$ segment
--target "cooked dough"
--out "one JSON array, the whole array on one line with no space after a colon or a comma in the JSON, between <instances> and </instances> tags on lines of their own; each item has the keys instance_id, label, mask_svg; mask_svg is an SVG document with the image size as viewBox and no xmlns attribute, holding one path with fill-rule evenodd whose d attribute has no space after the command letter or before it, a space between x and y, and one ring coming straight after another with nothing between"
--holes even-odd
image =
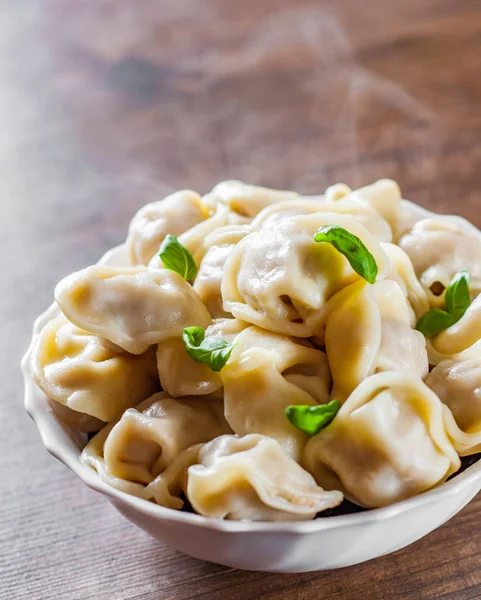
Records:
<instances>
[{"instance_id":1,"label":"cooked dough","mask_svg":"<svg viewBox=\"0 0 481 600\"><path fill-rule=\"evenodd\" d=\"M305 448L302 464L325 489L335 489L343 491L349 500L366 507L380 507L414 496L443 482L460 467L460 460L447 434L443 417L444 413L441 401L418 377L398 372L385 372L370 377L361 383L341 408L332 423L311 438Z\"/></svg>"}]
</instances>

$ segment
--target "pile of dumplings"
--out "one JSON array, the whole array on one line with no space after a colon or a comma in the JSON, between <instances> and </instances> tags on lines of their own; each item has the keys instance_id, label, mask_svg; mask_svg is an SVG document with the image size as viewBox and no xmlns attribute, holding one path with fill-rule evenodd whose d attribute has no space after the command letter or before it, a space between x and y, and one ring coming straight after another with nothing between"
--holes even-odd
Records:
<instances>
[{"instance_id":1,"label":"pile of dumplings","mask_svg":"<svg viewBox=\"0 0 481 600\"><path fill-rule=\"evenodd\" d=\"M308 520L346 500L366 508L384 507L442 484L461 467L460 458L481 450L481 233L463 218L430 214L402 199L398 185L390 179L355 190L338 183L315 197L227 180L203 196L185 189L140 209L130 224L126 247L128 258L124 266L94 265L68 276L54 289L59 312L36 337L31 357L32 374L60 420L73 429L90 434L80 459L112 487L171 509L189 508L208 518L262 521ZM462 318L439 333L426 337L415 326L430 309L444 310L446 289L459 271L468 270L470 303ZM314 242L316 231L325 226L339 226L360 240L378 265L376 280L370 284L332 244ZM185 346L184 329L202 327L207 341L223 340L232 346L227 362L218 371L192 357ZM336 400L341 405L331 422L311 435L293 424L286 416L288 406L314 407ZM195 262L197 274L192 281L164 265L160 249L168 236L174 236Z\"/></svg>"}]
</instances>

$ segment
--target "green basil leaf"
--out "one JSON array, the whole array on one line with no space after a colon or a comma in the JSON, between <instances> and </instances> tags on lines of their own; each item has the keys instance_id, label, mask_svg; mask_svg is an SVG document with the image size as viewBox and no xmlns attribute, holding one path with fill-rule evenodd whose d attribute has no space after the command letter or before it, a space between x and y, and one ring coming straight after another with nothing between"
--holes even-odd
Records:
<instances>
[{"instance_id":1,"label":"green basil leaf","mask_svg":"<svg viewBox=\"0 0 481 600\"><path fill-rule=\"evenodd\" d=\"M230 356L235 345L229 343L225 340L217 336L213 336L209 338L205 339L205 331L202 327L194 326L183 329L183 340L188 354L197 362L207 364L212 371L219 372L224 367Z\"/></svg>"},{"instance_id":2,"label":"green basil leaf","mask_svg":"<svg viewBox=\"0 0 481 600\"><path fill-rule=\"evenodd\" d=\"M434 335L446 329L452 325L457 321L452 315L445 311L438 309L432 309L425 313L418 321L415 328L427 337Z\"/></svg>"},{"instance_id":3,"label":"green basil leaf","mask_svg":"<svg viewBox=\"0 0 481 600\"><path fill-rule=\"evenodd\" d=\"M416 329L423 333L426 337L434 335L448 328L460 320L463 316L471 303L469 286L470 276L468 270L462 269L454 276L446 290L445 299L446 311L436 309L430 310L421 317L416 325Z\"/></svg>"},{"instance_id":4,"label":"green basil leaf","mask_svg":"<svg viewBox=\"0 0 481 600\"><path fill-rule=\"evenodd\" d=\"M445 299L446 310L458 321L464 314L471 303L469 286L470 278L469 272L465 269L463 269L454 276L446 290Z\"/></svg>"},{"instance_id":5,"label":"green basil leaf","mask_svg":"<svg viewBox=\"0 0 481 600\"><path fill-rule=\"evenodd\" d=\"M168 234L165 238L160 248L159 255L164 267L177 273L188 281L193 280L197 274L197 266L189 250L181 244L175 236Z\"/></svg>"},{"instance_id":6,"label":"green basil leaf","mask_svg":"<svg viewBox=\"0 0 481 600\"><path fill-rule=\"evenodd\" d=\"M314 239L317 242L326 242L331 244L346 257L353 269L362 277L371 284L375 283L378 272L378 266L373 256L361 240L356 236L352 234L342 227L335 225L328 225L320 228L315 234Z\"/></svg>"},{"instance_id":7,"label":"green basil leaf","mask_svg":"<svg viewBox=\"0 0 481 600\"><path fill-rule=\"evenodd\" d=\"M317 433L331 422L341 407L341 403L337 400L333 400L326 404L313 406L305 405L294 405L288 406L285 410L286 415L291 424L301 431L311 436Z\"/></svg>"}]
</instances>

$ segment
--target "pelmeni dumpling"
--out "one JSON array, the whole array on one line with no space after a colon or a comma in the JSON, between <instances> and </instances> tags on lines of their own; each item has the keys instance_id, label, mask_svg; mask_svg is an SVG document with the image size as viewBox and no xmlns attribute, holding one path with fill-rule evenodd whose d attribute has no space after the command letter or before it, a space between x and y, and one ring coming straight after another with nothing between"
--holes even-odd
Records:
<instances>
[{"instance_id":1,"label":"pelmeni dumpling","mask_svg":"<svg viewBox=\"0 0 481 600\"><path fill-rule=\"evenodd\" d=\"M142 354L150 346L170 337L182 335L183 328L194 325L206 327L211 323L210 315L190 285L180 275L167 269L149 270L145 267L116 267L96 265L72 274L61 281L55 289L55 298L62 311L70 321L87 331L106 338L132 354Z\"/></svg>"},{"instance_id":2,"label":"pelmeni dumpling","mask_svg":"<svg viewBox=\"0 0 481 600\"><path fill-rule=\"evenodd\" d=\"M472 358L481 357L481 295L476 297L460 320L450 327L436 335L427 338L427 348L430 365L436 365L445 360L465 361Z\"/></svg>"},{"instance_id":3,"label":"pelmeni dumpling","mask_svg":"<svg viewBox=\"0 0 481 600\"><path fill-rule=\"evenodd\" d=\"M399 230L402 218L401 211L401 204L402 198L400 189L398 185L395 181L388 179L381 179L369 185L353 190L344 184L336 184L328 188L325 193L325 198L328 203L337 203L342 204L346 202L357 204L367 207L373 210L385 220L390 226L393 233L396 234Z\"/></svg>"},{"instance_id":4,"label":"pelmeni dumpling","mask_svg":"<svg viewBox=\"0 0 481 600\"><path fill-rule=\"evenodd\" d=\"M290 424L285 415L285 408L291 404L314 405L327 402L329 397L330 377L326 356L322 351L315 349L306 342L295 340L254 327L250 327L239 334L229 361L220 373L224 387L225 416L233 431L240 435L257 433L270 436L279 442L284 451L295 459L299 457L308 436Z\"/></svg>"},{"instance_id":5,"label":"pelmeni dumpling","mask_svg":"<svg viewBox=\"0 0 481 600\"><path fill-rule=\"evenodd\" d=\"M222 204L214 205L210 206L211 215L203 221L187 230L182 234L178 236L178 240L193 256L198 267L209 246L205 243L211 234L230 226L235 227L245 225L245 219L230 210L228 206ZM156 252L148 263L149 269L163 269L163 264L158 252Z\"/></svg>"},{"instance_id":6,"label":"pelmeni dumpling","mask_svg":"<svg viewBox=\"0 0 481 600\"><path fill-rule=\"evenodd\" d=\"M65 411L58 407L53 408L61 419L81 430L99 429L98 423L81 416L88 415L102 422L107 422L117 418L128 408L137 404L159 389L159 381L155 365L155 353L149 351L141 356L135 356L127 353L104 339L80 329L61 316L47 323L36 339L31 356L31 366L33 378L46 395L69 410Z\"/></svg>"},{"instance_id":7,"label":"pelmeni dumpling","mask_svg":"<svg viewBox=\"0 0 481 600\"><path fill-rule=\"evenodd\" d=\"M177 236L208 218L208 211L202 204L200 195L190 190L181 190L166 197L162 200L148 204L140 209L130 223L129 232L126 243L132 265L147 265L153 256L157 253L160 246L167 234Z\"/></svg>"},{"instance_id":8,"label":"pelmeni dumpling","mask_svg":"<svg viewBox=\"0 0 481 600\"><path fill-rule=\"evenodd\" d=\"M460 468L460 460L446 432L444 421L445 408L436 395L417 377L397 372L385 372L370 377L363 381L343 405L331 423L310 439L305 448L301 464L311 473L319 484L327 489L339 489L353 502L366 507L379 507L388 505L423 492L443 482Z\"/></svg>"},{"instance_id":9,"label":"pelmeni dumpling","mask_svg":"<svg viewBox=\"0 0 481 600\"><path fill-rule=\"evenodd\" d=\"M481 233L470 223L461 217L438 215L418 221L399 241L399 245L409 256L414 266L416 274L427 293L431 307L442 307L444 303L444 294L445 290L456 273L463 269L468 269L471 278L470 289L473 298L481 292Z\"/></svg>"},{"instance_id":10,"label":"pelmeni dumpling","mask_svg":"<svg viewBox=\"0 0 481 600\"><path fill-rule=\"evenodd\" d=\"M407 301L399 285L394 281L385 279L372 285L364 281L360 281L342 290L332 300L332 309L326 321L325 345L333 380L332 398L344 401L367 376L382 371L404 371L412 373L422 378L428 371L428 364L425 338L421 333L412 329Z\"/></svg>"},{"instance_id":11,"label":"pelmeni dumpling","mask_svg":"<svg viewBox=\"0 0 481 600\"><path fill-rule=\"evenodd\" d=\"M162 387L173 397L205 395L219 393L223 385L220 374L211 370L206 364L196 362L186 351L184 342L181 336L176 336L159 343L157 351L157 365ZM213 337L220 337L230 343L234 342L239 333L249 325L236 319L219 319L205 330L206 339Z\"/></svg>"},{"instance_id":12,"label":"pelmeni dumpling","mask_svg":"<svg viewBox=\"0 0 481 600\"><path fill-rule=\"evenodd\" d=\"M327 313L327 301L339 290L360 279L345 257L330 244L315 242L313 238L317 230L323 225L338 225L361 239L376 260L379 270L378 279L384 278L390 267L387 257L377 240L360 224L345 215L330 213L318 213L293 217L281 222L275 229L255 232L242 239L233 250L225 264L222 285L224 308L238 318L275 332L297 337L310 337L322 333Z\"/></svg>"},{"instance_id":13,"label":"pelmeni dumpling","mask_svg":"<svg viewBox=\"0 0 481 600\"><path fill-rule=\"evenodd\" d=\"M194 257L199 266L193 287L213 318L227 317L228 313L223 308L223 302L221 292L221 287L225 262L233 249L238 242L251 232L250 225L229 225L213 231L206 237L201 247Z\"/></svg>"},{"instance_id":14,"label":"pelmeni dumpling","mask_svg":"<svg viewBox=\"0 0 481 600\"><path fill-rule=\"evenodd\" d=\"M223 416L222 403L210 398L191 398L173 399L161 391L134 408L127 409L118 422L107 426L90 441L82 452L81 461L96 469L104 481L120 489L131 488L131 484L148 485L161 473L186 449L195 444L206 442L231 431ZM136 495L145 496L135 485L132 489L137 490Z\"/></svg>"},{"instance_id":15,"label":"pelmeni dumpling","mask_svg":"<svg viewBox=\"0 0 481 600\"><path fill-rule=\"evenodd\" d=\"M450 413L446 416L448 424L448 433L452 436L455 449L463 456L476 453L481 451L481 356L460 362L448 360L440 362L438 366L434 368L426 378L425 382L437 395L440 399L449 409Z\"/></svg>"},{"instance_id":16,"label":"pelmeni dumpling","mask_svg":"<svg viewBox=\"0 0 481 600\"><path fill-rule=\"evenodd\" d=\"M340 504L343 498L342 493L335 491L326 492L318 486L312 476L301 468L297 463L286 455L276 441L266 436L252 434L241 438L231 435L224 435L203 446L199 453L199 464L195 464L188 469L187 488L187 496L193 507L200 514L212 518L257 521L293 521L313 519L317 513Z\"/></svg>"},{"instance_id":17,"label":"pelmeni dumpling","mask_svg":"<svg viewBox=\"0 0 481 600\"><path fill-rule=\"evenodd\" d=\"M409 303L410 310L412 311L411 318L411 323L414 327L420 317L429 310L429 301L426 293L416 276L412 263L409 257L399 246L389 243L381 244L390 262L390 270L386 278L396 281L401 288Z\"/></svg>"},{"instance_id":18,"label":"pelmeni dumpling","mask_svg":"<svg viewBox=\"0 0 481 600\"><path fill-rule=\"evenodd\" d=\"M366 206L356 203L347 201L334 203L330 203L323 201L323 197L314 198L302 198L272 205L262 210L252 222L251 226L253 230L264 229L271 229L277 227L279 223L291 217L312 214L320 212L329 212L348 216L365 227L374 237L380 241L387 242L392 242L392 234L390 226L382 217L373 210Z\"/></svg>"},{"instance_id":19,"label":"pelmeni dumpling","mask_svg":"<svg viewBox=\"0 0 481 600\"><path fill-rule=\"evenodd\" d=\"M249 184L236 180L229 180L218 183L204 198L205 205L211 204L227 206L234 213L250 218L255 217L261 210L270 205L289 200L300 198L298 192L277 190Z\"/></svg>"}]
</instances>

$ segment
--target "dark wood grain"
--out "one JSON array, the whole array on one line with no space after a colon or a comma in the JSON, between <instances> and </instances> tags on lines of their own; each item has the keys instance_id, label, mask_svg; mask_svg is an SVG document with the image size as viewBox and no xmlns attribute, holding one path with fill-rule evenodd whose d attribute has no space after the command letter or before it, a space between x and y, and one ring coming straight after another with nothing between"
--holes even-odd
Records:
<instances>
[{"instance_id":1,"label":"dark wood grain","mask_svg":"<svg viewBox=\"0 0 481 600\"><path fill-rule=\"evenodd\" d=\"M279 0L177 0L173 1L85 0L4 0L0 9L0 180L2 293L0 297L1 350L0 522L0 599L122 600L189 599L269 600L327 598L475 600L481 597L481 497L429 537L393 555L345 570L292 576L242 572L198 562L152 540L124 520L102 498L90 491L43 449L36 430L23 411L18 361L27 344L33 319L50 301L54 283L68 272L94 262L106 249L123 240L129 219L139 206L181 186L205 191L220 179L237 178L312 192L341 179L354 186L384 176L398 178L407 197L442 212L457 212L481 227L481 4L476 0L406 0L402 2L335 0L296 3Z\"/></svg>"}]
</instances>

